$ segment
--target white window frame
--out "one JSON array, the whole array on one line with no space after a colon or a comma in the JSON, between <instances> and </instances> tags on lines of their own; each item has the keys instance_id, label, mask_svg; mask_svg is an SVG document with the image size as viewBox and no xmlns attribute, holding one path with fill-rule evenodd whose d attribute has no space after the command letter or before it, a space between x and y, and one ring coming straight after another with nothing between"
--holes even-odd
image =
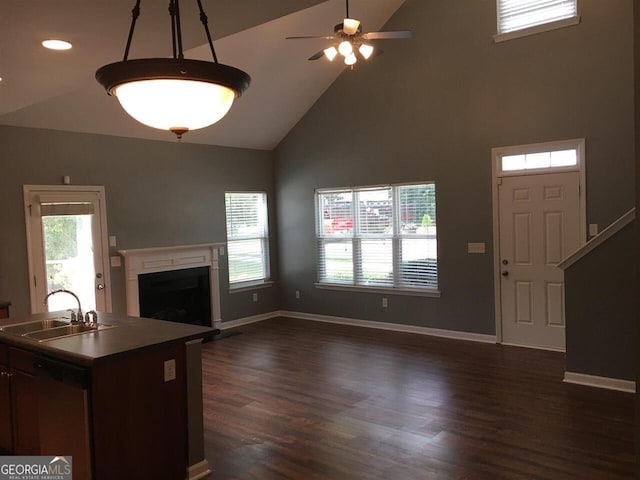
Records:
<instances>
[{"instance_id":1,"label":"white window frame","mask_svg":"<svg viewBox=\"0 0 640 480\"><path fill-rule=\"evenodd\" d=\"M258 288L271 287L274 283L270 278L271 271L270 266L269 243L269 235L268 196L265 191L225 191L225 226L227 237L227 251L228 269L227 276L229 283L229 289L230 293L235 293L252 290ZM227 195L233 195L236 194L258 194L263 196L264 212L265 221L264 222L264 230L260 236L243 236L236 238L232 238L229 233L226 218L226 203ZM231 261L229 253L229 243L242 240L250 240L252 239L260 239L262 244L262 258L264 273L264 277L260 279L238 282L231 282L230 276L231 266Z\"/></svg>"},{"instance_id":2,"label":"white window frame","mask_svg":"<svg viewBox=\"0 0 640 480\"><path fill-rule=\"evenodd\" d=\"M314 219L316 226L316 250L318 247L319 241L323 236L319 228L318 216L320 212L320 207L318 202L319 194L336 192L353 191L354 203L357 196L356 192L369 189L393 188L393 234L387 236L392 240L393 246L392 256L394 284L400 270L398 251L400 240L404 238L421 238L426 237L413 235L409 237L400 233L400 224L397 220L400 216L400 204L398 196L399 189L394 187L435 184L435 181L420 181L416 182L393 184L371 185L316 189L314 193ZM375 292L379 293L439 298L441 294L439 287L439 269L437 275L438 288L409 287L404 285L396 286L374 286L355 284L355 279L358 275L357 269L360 262L355 260L356 255L360 254L359 244L362 237L353 236L345 238L352 240L353 248L353 254L354 284L322 282L318 279L314 286L319 289L350 291ZM359 208L354 210L354 228L358 225ZM438 241L436 262L438 262L440 246ZM438 233L436 228L436 242L438 239ZM339 238L330 238L335 241Z\"/></svg>"},{"instance_id":3,"label":"white window frame","mask_svg":"<svg viewBox=\"0 0 640 480\"><path fill-rule=\"evenodd\" d=\"M580 15L577 12L577 0L575 0L576 4L576 14L571 17L558 20L554 20L533 26L517 30L506 32L502 32L501 25L500 4L500 0L496 0L497 28L498 33L493 36L494 42L498 43L514 39L532 35L549 31L579 24L581 19Z\"/></svg>"}]
</instances>

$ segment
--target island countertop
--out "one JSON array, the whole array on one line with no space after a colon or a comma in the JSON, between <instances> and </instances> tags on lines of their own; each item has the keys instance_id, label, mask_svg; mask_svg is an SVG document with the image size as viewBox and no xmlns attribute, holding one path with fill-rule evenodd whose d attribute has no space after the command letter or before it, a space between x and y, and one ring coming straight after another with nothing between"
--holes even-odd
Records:
<instances>
[{"instance_id":1,"label":"island countertop","mask_svg":"<svg viewBox=\"0 0 640 480\"><path fill-rule=\"evenodd\" d=\"M176 341L187 341L201 338L213 332L212 328L158 320L98 312L98 323L114 326L111 328L39 342L33 339L6 333L0 331L0 342L84 366L90 366L113 357ZM0 327L51 318L68 317L68 312L47 312L18 318L14 317L0 320Z\"/></svg>"}]
</instances>

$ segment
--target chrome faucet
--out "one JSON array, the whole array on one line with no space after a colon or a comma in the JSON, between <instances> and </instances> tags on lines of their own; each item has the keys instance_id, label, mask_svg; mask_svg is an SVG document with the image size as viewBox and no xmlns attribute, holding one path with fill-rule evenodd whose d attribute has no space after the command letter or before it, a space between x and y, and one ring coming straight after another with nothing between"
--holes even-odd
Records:
<instances>
[{"instance_id":1,"label":"chrome faucet","mask_svg":"<svg viewBox=\"0 0 640 480\"><path fill-rule=\"evenodd\" d=\"M96 311L95 310L91 310L86 313L85 318L85 323L89 325L93 328L97 328L98 324L98 316Z\"/></svg>"},{"instance_id":2,"label":"chrome faucet","mask_svg":"<svg viewBox=\"0 0 640 480\"><path fill-rule=\"evenodd\" d=\"M76 300L78 304L78 309L77 314L71 310L71 323L84 322L83 314L81 308L80 300L76 294L69 290L63 289L57 289L59 290L54 290L48 293L45 297L44 301L44 305L48 305L48 301L49 297L55 294L60 293L66 293L72 295Z\"/></svg>"}]
</instances>

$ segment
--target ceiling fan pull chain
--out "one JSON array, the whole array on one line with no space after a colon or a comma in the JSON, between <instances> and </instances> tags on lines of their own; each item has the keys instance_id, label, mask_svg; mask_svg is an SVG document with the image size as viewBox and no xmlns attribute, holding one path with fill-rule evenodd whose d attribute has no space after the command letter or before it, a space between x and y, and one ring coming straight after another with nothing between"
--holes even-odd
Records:
<instances>
[{"instance_id":1,"label":"ceiling fan pull chain","mask_svg":"<svg viewBox=\"0 0 640 480\"><path fill-rule=\"evenodd\" d=\"M135 5L132 10L132 20L125 50L123 61L127 60L134 31L136 22L140 14L140 6L141 0L137 0Z\"/></svg>"},{"instance_id":2,"label":"ceiling fan pull chain","mask_svg":"<svg viewBox=\"0 0 640 480\"><path fill-rule=\"evenodd\" d=\"M200 19L202 24L203 24L213 57L214 63L218 63L217 56L214 47L213 42L208 25L208 18L206 14L203 9L202 5L201 0L196 0L200 11Z\"/></svg>"},{"instance_id":3,"label":"ceiling fan pull chain","mask_svg":"<svg viewBox=\"0 0 640 480\"><path fill-rule=\"evenodd\" d=\"M349 0L346 0L346 17L344 18L350 18L349 13Z\"/></svg>"}]
</instances>

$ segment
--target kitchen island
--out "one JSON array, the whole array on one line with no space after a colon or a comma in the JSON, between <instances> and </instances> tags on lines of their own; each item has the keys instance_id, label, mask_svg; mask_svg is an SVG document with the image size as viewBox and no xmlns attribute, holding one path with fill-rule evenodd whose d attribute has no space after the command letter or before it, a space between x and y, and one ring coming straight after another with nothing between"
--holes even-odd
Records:
<instances>
[{"instance_id":1,"label":"kitchen island","mask_svg":"<svg viewBox=\"0 0 640 480\"><path fill-rule=\"evenodd\" d=\"M68 312L51 312L24 317L0 319L0 447L18 455L67 455L73 458L74 479L138 479L147 478L172 480L202 478L210 471L204 458L202 412L201 339L213 331L209 328L98 312L98 330L38 341L38 334L16 334L30 325L68 321Z\"/></svg>"}]
</instances>

